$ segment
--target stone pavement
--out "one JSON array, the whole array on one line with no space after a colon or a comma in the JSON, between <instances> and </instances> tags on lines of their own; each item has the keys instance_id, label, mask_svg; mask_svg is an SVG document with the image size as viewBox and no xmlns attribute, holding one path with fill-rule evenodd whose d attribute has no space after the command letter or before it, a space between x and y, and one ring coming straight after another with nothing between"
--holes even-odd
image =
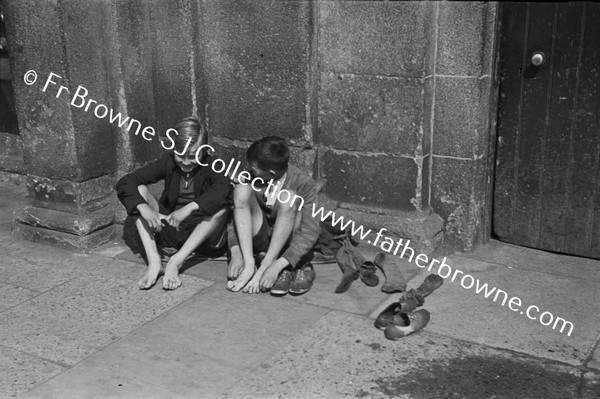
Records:
<instances>
[{"instance_id":1,"label":"stone pavement","mask_svg":"<svg viewBox=\"0 0 600 399\"><path fill-rule=\"evenodd\" d=\"M493 241L473 253L448 256L448 264L522 299L524 305L535 305L575 324L570 337L506 307L449 281L427 299L424 307L433 315L427 329L398 341L388 341L372 324L377 313L398 296L383 294L378 287L368 288L358 280L345 295L332 293L342 274L336 264L318 265L315 286L305 296L276 298L267 294L255 295L228 292L224 289L226 264L222 261L192 262L183 276L183 287L170 293L158 287L140 292L135 285L144 268L142 260L118 240L87 256L13 238L10 232L12 209L24 200L24 187L0 182L0 272L0 397L42 398L416 398L600 398L600 350L596 350L600 334L600 262L533 250ZM407 262L406 271L410 287L417 287L428 273ZM376 254L371 247L360 245L368 259Z\"/></svg>"}]
</instances>

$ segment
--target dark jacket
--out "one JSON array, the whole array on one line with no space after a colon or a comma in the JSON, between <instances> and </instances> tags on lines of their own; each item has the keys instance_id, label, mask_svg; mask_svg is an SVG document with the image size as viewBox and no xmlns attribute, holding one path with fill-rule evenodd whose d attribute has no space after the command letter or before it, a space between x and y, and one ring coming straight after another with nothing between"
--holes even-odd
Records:
<instances>
[{"instance_id":1,"label":"dark jacket","mask_svg":"<svg viewBox=\"0 0 600 399\"><path fill-rule=\"evenodd\" d=\"M115 187L118 197L129 215L135 215L140 214L136 207L140 204L146 202L138 191L138 186L152 184L164 179L164 189L159 200L170 212L174 211L176 206L180 188L181 172L174 159L172 154L168 154L163 157L144 166L137 170L122 177L117 183ZM194 202L198 203L199 209L195 212L200 212L206 216L211 216L232 203L232 185L229 178L220 173L216 173L208 166L200 166L194 177L194 189L195 197ZM204 163L212 164L213 157L208 156Z\"/></svg>"}]
</instances>

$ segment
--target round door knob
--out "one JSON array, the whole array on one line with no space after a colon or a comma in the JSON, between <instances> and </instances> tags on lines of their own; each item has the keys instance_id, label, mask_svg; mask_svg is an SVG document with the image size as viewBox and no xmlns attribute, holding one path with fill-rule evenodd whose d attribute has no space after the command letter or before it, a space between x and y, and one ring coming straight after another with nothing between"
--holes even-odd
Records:
<instances>
[{"instance_id":1,"label":"round door knob","mask_svg":"<svg viewBox=\"0 0 600 399\"><path fill-rule=\"evenodd\" d=\"M540 52L535 52L532 56L531 58L531 62L534 66L538 66L542 65L545 61L545 57L544 53Z\"/></svg>"}]
</instances>

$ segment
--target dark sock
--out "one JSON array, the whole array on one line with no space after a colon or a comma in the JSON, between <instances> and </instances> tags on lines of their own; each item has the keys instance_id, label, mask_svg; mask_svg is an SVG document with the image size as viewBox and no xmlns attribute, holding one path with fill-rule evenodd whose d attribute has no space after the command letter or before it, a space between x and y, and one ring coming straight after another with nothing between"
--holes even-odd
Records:
<instances>
[{"instance_id":1,"label":"dark sock","mask_svg":"<svg viewBox=\"0 0 600 399\"><path fill-rule=\"evenodd\" d=\"M339 284L335 289L335 293L343 293L347 291L350 287L353 281L357 280L359 277L359 271L355 268L351 253L349 251L347 244L345 244L338 250L336 256L336 260L343 272L343 276Z\"/></svg>"},{"instance_id":2,"label":"dark sock","mask_svg":"<svg viewBox=\"0 0 600 399\"><path fill-rule=\"evenodd\" d=\"M406 287L406 281L400 270L400 264L394 260L392 256L387 256L383 253L379 253L375 258L374 262L377 267L380 268L385 276L386 282L381 286L381 291L389 293L405 291Z\"/></svg>"}]
</instances>

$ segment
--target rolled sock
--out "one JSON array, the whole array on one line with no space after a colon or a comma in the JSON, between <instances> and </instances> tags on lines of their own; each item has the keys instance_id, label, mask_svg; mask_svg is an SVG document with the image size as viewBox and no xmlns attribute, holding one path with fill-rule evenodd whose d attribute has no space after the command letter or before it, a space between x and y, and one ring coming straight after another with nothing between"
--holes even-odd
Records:
<instances>
[{"instance_id":1,"label":"rolled sock","mask_svg":"<svg viewBox=\"0 0 600 399\"><path fill-rule=\"evenodd\" d=\"M406 287L406 281L400 269L400 264L390 257L383 253L379 253L375 258L374 262L377 267L380 268L385 276L385 283L381 286L381 291L389 293L405 291Z\"/></svg>"}]
</instances>

